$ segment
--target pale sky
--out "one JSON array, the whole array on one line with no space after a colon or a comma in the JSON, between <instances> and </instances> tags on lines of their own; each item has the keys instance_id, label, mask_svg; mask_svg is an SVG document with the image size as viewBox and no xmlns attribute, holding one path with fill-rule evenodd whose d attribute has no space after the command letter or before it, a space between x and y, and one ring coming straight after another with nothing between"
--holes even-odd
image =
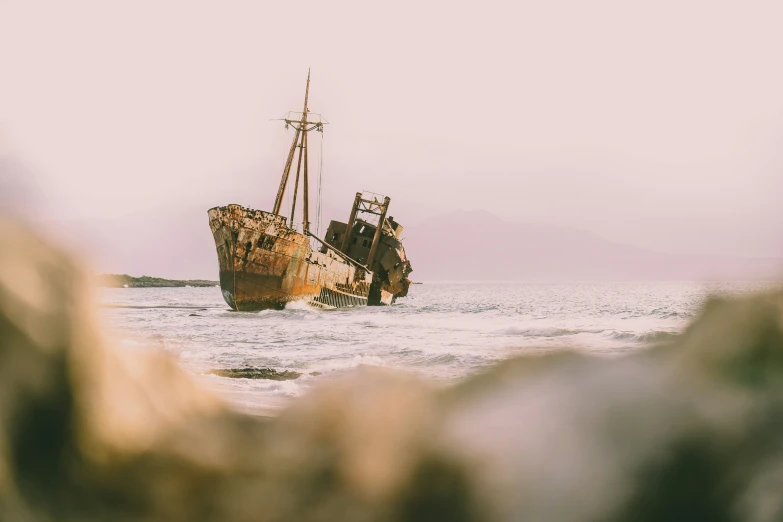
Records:
<instances>
[{"instance_id":1,"label":"pale sky","mask_svg":"<svg viewBox=\"0 0 783 522\"><path fill-rule=\"evenodd\" d=\"M392 197L392 214L407 227L430 216L460 209L485 209L508 220L573 226L619 241L667 252L783 257L783 70L781 66L783 3L776 1L634 1L319 2L0 0L0 133L8 149L28 167L30 184L44 203L42 212L51 220L114 218L139 211L147 213L238 203L270 211L292 133L272 119L301 108L307 68L312 68L311 109L328 118L324 144L324 204L348 212L356 190L372 190ZM313 172L317 172L319 136L311 136Z\"/></svg>"}]
</instances>

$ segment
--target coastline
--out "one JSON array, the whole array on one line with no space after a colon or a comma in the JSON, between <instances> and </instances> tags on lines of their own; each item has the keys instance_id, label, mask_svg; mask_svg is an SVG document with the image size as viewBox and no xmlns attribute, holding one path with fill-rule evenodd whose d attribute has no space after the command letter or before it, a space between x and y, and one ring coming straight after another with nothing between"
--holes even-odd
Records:
<instances>
[{"instance_id":1,"label":"coastline","mask_svg":"<svg viewBox=\"0 0 783 522\"><path fill-rule=\"evenodd\" d=\"M98 286L112 288L161 288L184 287L212 287L220 285L218 281L202 280L172 280L147 276L135 277L125 274L101 274L97 276Z\"/></svg>"}]
</instances>

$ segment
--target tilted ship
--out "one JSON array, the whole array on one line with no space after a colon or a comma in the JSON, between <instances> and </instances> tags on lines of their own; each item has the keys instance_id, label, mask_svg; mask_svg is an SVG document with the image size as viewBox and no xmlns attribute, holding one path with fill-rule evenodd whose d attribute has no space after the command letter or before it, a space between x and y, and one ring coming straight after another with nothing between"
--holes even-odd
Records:
<instances>
[{"instance_id":1,"label":"tilted ship","mask_svg":"<svg viewBox=\"0 0 783 522\"><path fill-rule=\"evenodd\" d=\"M250 209L235 204L209 209L208 215L217 250L221 291L231 309L245 311L283 308L291 301L301 301L320 308L335 308L368 305L390 305L399 297L405 296L411 283L408 277L412 270L401 241L402 228L388 213L390 198L372 194L357 192L347 223L331 221L323 241L310 232L308 161L308 132L323 132L325 121L321 116L308 111L310 76L308 72L303 112L289 113L283 121L295 130L272 212ZM286 217L281 212L295 156L297 156L290 216ZM300 227L294 220L301 173L303 220Z\"/></svg>"}]
</instances>

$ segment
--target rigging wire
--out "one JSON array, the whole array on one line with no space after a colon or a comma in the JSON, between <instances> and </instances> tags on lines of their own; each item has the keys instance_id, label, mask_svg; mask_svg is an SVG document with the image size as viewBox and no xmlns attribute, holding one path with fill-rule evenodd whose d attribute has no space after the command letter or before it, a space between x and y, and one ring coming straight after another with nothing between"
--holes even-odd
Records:
<instances>
[{"instance_id":1,"label":"rigging wire","mask_svg":"<svg viewBox=\"0 0 783 522\"><path fill-rule=\"evenodd\" d=\"M321 215L322 207L321 209L322 199L322 182L323 160L323 140L324 134L321 130L320 152L319 157L318 191L317 189L317 207L316 230L316 234L320 239L321 233Z\"/></svg>"},{"instance_id":2,"label":"rigging wire","mask_svg":"<svg viewBox=\"0 0 783 522\"><path fill-rule=\"evenodd\" d=\"M293 223L291 221L290 209L291 207L291 191L288 190L288 186L290 183L290 179L286 180L285 195L285 205L282 209L284 213L287 209L288 210L287 214L289 226L293 227Z\"/></svg>"}]
</instances>

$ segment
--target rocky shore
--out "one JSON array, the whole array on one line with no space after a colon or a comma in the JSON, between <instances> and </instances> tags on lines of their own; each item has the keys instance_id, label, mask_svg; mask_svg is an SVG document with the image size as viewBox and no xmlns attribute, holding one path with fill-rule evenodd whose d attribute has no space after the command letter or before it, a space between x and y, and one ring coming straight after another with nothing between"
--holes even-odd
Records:
<instances>
[{"instance_id":1,"label":"rocky shore","mask_svg":"<svg viewBox=\"0 0 783 522\"><path fill-rule=\"evenodd\" d=\"M135 277L125 274L102 274L98 276L98 284L103 287L120 288L144 288L167 287L211 287L220 285L217 281L201 280L172 280L147 276Z\"/></svg>"}]
</instances>

